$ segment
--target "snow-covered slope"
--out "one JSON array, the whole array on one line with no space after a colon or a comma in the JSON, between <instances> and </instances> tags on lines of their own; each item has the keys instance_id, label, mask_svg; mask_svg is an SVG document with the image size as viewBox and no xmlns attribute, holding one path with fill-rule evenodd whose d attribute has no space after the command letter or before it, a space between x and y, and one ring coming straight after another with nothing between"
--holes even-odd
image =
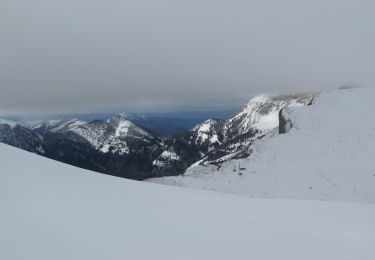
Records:
<instances>
[{"instance_id":1,"label":"snow-covered slope","mask_svg":"<svg viewBox=\"0 0 375 260\"><path fill-rule=\"evenodd\" d=\"M263 259L314 260L318 259L341 260L373 260L375 256L375 206L371 204L361 204L255 199L202 191L183 189L133 181L99 174L59 163L0 143L0 259L14 260L23 259L33 260L48 259L90 260L101 259L113 260L126 259L161 259L166 260L219 259Z\"/></svg>"},{"instance_id":2,"label":"snow-covered slope","mask_svg":"<svg viewBox=\"0 0 375 260\"><path fill-rule=\"evenodd\" d=\"M197 134L192 136L195 144L199 144L200 145L204 143L208 143L209 145L216 144L221 144L222 134L223 136L222 129L222 124L220 120L209 119L201 123L194 127L191 131Z\"/></svg>"},{"instance_id":3,"label":"snow-covered slope","mask_svg":"<svg viewBox=\"0 0 375 260\"><path fill-rule=\"evenodd\" d=\"M219 168L213 165L192 167L183 176L155 179L150 181L175 185L206 189L257 197L311 199L350 201L375 202L375 169L374 165L375 145L375 118L373 110L373 103L375 99L375 88L358 88L356 89L340 90L321 93L312 106L286 109L283 114L287 114L293 125L289 133L280 135L276 133L271 137L260 140L250 147L252 153L249 158L228 161Z\"/></svg>"}]
</instances>

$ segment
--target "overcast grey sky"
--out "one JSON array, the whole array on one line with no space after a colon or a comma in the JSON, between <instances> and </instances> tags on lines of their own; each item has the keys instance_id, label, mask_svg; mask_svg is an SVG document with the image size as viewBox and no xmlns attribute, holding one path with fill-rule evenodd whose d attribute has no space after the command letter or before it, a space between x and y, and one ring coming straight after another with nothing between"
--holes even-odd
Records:
<instances>
[{"instance_id":1,"label":"overcast grey sky","mask_svg":"<svg viewBox=\"0 0 375 260\"><path fill-rule=\"evenodd\" d=\"M122 107L133 111L161 110L167 108L225 107L235 105L258 93L336 88L344 84L375 85L375 1L346 0L225 0L4 0L0 0L0 113L31 113L64 112L97 110Z\"/></svg>"}]
</instances>

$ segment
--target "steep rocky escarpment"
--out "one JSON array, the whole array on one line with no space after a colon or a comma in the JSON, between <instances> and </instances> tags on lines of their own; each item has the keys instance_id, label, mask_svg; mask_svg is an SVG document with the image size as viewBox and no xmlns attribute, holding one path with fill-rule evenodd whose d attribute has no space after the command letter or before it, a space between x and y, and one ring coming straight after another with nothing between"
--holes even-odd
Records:
<instances>
[{"instance_id":1,"label":"steep rocky escarpment","mask_svg":"<svg viewBox=\"0 0 375 260\"><path fill-rule=\"evenodd\" d=\"M287 107L280 109L278 116L279 126L278 125L279 133L280 134L284 134L289 132L289 131L293 126L293 124L291 116L291 110ZM309 106L313 104L314 98L314 97L305 105Z\"/></svg>"},{"instance_id":2,"label":"steep rocky escarpment","mask_svg":"<svg viewBox=\"0 0 375 260\"><path fill-rule=\"evenodd\" d=\"M288 113L287 109L281 109L279 113L279 134L284 134L289 132L289 131L293 126L292 120L291 119Z\"/></svg>"}]
</instances>

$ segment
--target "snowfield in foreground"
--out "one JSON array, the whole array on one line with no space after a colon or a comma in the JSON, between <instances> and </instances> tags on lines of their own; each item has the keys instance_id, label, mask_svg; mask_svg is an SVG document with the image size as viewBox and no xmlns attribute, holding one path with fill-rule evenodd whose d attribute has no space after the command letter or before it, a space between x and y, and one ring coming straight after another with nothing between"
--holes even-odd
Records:
<instances>
[{"instance_id":1,"label":"snowfield in foreground","mask_svg":"<svg viewBox=\"0 0 375 260\"><path fill-rule=\"evenodd\" d=\"M251 148L253 152L250 157L238 160L231 160L223 164L221 168L214 166L200 166L192 167L182 176L150 179L152 182L210 190L256 197L308 199L361 202L375 202L375 121L374 110L375 88L358 88L323 92L317 97L314 104L310 106L297 108L287 108L286 111L294 127L288 133L280 135L276 133L272 136L256 142Z\"/></svg>"},{"instance_id":2,"label":"snowfield in foreground","mask_svg":"<svg viewBox=\"0 0 375 260\"><path fill-rule=\"evenodd\" d=\"M0 143L0 259L26 259L30 260L51 259L91 259L161 259L165 260L200 259L263 259L314 260L319 259L336 260L375 260L375 204L307 201L254 199L232 195L171 187L122 179L92 172L59 163Z\"/></svg>"}]
</instances>

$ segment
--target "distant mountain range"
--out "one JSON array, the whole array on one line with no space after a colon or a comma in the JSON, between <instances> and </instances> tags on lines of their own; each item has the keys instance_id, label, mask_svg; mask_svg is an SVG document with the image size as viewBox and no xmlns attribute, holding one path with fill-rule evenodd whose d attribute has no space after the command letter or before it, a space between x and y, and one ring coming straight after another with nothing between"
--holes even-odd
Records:
<instances>
[{"instance_id":1,"label":"distant mountain range","mask_svg":"<svg viewBox=\"0 0 375 260\"><path fill-rule=\"evenodd\" d=\"M166 131L155 131L155 129L167 128L174 124L182 126L174 117L160 117L159 125L150 122L158 116L131 114L122 114L98 120L67 119L40 121L23 121L0 120L0 141L43 156L80 167L108 174L132 179L141 180L152 177L171 176L184 173L190 166L199 164L204 165L210 164L219 165L228 159L243 158L251 155L251 146L254 141L263 137L278 129L279 125L279 114L282 109L289 106L302 106L311 104L314 94L293 94L295 95L259 96L251 99L241 110L225 119L209 119L192 127L188 130L182 130L178 133L171 134ZM190 124L197 119L191 118ZM147 125L153 124L153 129Z\"/></svg>"},{"instance_id":2,"label":"distant mountain range","mask_svg":"<svg viewBox=\"0 0 375 260\"><path fill-rule=\"evenodd\" d=\"M189 130L199 123L209 118L224 119L234 114L236 110L234 109L228 109L226 110L186 111L164 112L133 113L92 113L70 114L53 115L41 117L33 117L11 116L3 117L3 119L14 121L21 121L45 122L53 120L66 120L77 119L85 121L100 120L106 120L116 116L121 115L127 118L133 122L141 126L161 134L173 134Z\"/></svg>"}]
</instances>

